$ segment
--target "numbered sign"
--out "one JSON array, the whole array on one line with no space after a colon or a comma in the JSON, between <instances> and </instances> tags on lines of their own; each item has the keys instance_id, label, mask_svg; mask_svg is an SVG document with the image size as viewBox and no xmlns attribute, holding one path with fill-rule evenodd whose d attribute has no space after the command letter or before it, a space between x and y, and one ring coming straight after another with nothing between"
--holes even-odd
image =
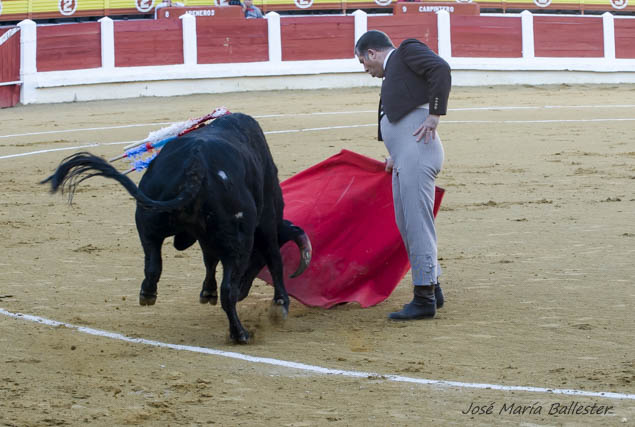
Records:
<instances>
[{"instance_id":1,"label":"numbered sign","mask_svg":"<svg viewBox=\"0 0 635 427\"><path fill-rule=\"evenodd\" d=\"M294 0L295 4L298 8L305 9L311 7L313 3L313 0Z\"/></svg>"},{"instance_id":2,"label":"numbered sign","mask_svg":"<svg viewBox=\"0 0 635 427\"><path fill-rule=\"evenodd\" d=\"M624 9L628 4L628 0L610 0L610 2L613 8L618 9ZM0 8L0 14L1 12L1 6Z\"/></svg>"},{"instance_id":3,"label":"numbered sign","mask_svg":"<svg viewBox=\"0 0 635 427\"><path fill-rule=\"evenodd\" d=\"M552 0L534 0L534 3L539 7L543 8L547 7L551 4Z\"/></svg>"},{"instance_id":4,"label":"numbered sign","mask_svg":"<svg viewBox=\"0 0 635 427\"><path fill-rule=\"evenodd\" d=\"M136 8L139 12L146 13L152 10L152 9L154 5L154 0L135 0L135 4Z\"/></svg>"},{"instance_id":5,"label":"numbered sign","mask_svg":"<svg viewBox=\"0 0 635 427\"><path fill-rule=\"evenodd\" d=\"M78 4L78 0L59 0L58 3L58 8L61 14L66 16L70 16L74 14L76 12Z\"/></svg>"}]
</instances>

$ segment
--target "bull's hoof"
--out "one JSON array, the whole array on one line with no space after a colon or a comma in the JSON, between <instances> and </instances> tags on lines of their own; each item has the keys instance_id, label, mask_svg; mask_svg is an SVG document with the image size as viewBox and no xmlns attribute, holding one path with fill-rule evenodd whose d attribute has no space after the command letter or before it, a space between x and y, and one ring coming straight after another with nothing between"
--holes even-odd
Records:
<instances>
[{"instance_id":1,"label":"bull's hoof","mask_svg":"<svg viewBox=\"0 0 635 427\"><path fill-rule=\"evenodd\" d=\"M246 330L242 330L237 334L230 333L230 337L233 342L237 344L248 344L250 341L250 335Z\"/></svg>"},{"instance_id":2,"label":"bull's hoof","mask_svg":"<svg viewBox=\"0 0 635 427\"><path fill-rule=\"evenodd\" d=\"M153 305L156 303L157 295L155 294L151 295L142 293L140 293L139 298L139 303L140 305L145 306Z\"/></svg>"},{"instance_id":3,"label":"bull's hoof","mask_svg":"<svg viewBox=\"0 0 635 427\"><path fill-rule=\"evenodd\" d=\"M209 297L200 296L199 301L202 304L206 304L208 303L212 305L217 305L218 298L217 296Z\"/></svg>"},{"instance_id":4,"label":"bull's hoof","mask_svg":"<svg viewBox=\"0 0 635 427\"><path fill-rule=\"evenodd\" d=\"M201 304L206 304L208 303L212 305L217 305L218 300L218 296L216 292L212 293L205 291L201 291L199 300Z\"/></svg>"},{"instance_id":5,"label":"bull's hoof","mask_svg":"<svg viewBox=\"0 0 635 427\"><path fill-rule=\"evenodd\" d=\"M282 323L287 319L288 315L288 305L281 299L273 300L269 312L269 318L272 323Z\"/></svg>"}]
</instances>

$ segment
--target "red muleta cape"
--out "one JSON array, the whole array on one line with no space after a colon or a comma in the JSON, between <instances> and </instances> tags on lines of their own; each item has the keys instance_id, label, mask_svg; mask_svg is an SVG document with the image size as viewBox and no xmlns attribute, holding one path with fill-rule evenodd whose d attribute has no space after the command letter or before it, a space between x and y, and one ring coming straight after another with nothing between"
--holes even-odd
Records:
<instances>
[{"instance_id":1,"label":"red muleta cape","mask_svg":"<svg viewBox=\"0 0 635 427\"><path fill-rule=\"evenodd\" d=\"M310 267L301 275L295 279L288 278L298 265L300 255L294 243L286 243L281 251L285 270L285 286L289 294L306 305L328 308L341 303L356 302L365 308L379 303L389 296L410 268L407 254L395 222L392 195L391 174L385 172L383 163L347 150L343 150L339 153L288 179L281 183L285 204L284 218L303 228L311 240L313 251ZM438 210L445 190L436 187L434 215ZM266 267L258 276L271 284L270 271Z\"/></svg>"}]
</instances>

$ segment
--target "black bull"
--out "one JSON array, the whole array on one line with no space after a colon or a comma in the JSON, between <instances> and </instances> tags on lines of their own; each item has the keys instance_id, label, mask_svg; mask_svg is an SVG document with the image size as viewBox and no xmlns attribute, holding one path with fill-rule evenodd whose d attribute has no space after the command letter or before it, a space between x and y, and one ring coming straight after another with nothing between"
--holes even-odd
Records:
<instances>
[{"instance_id":1,"label":"black bull","mask_svg":"<svg viewBox=\"0 0 635 427\"><path fill-rule=\"evenodd\" d=\"M217 304L217 287L215 273L218 262L222 262L221 304L228 317L231 337L235 342L244 343L249 340L249 334L241 324L236 311L236 303L246 297L258 272L267 264L273 279L274 287L273 305L286 318L289 305L289 298L284 285L280 248L285 242L293 240L301 250L300 265L292 277L299 275L306 269L311 257L311 246L308 238L302 229L283 219L283 198L277 175L277 170L260 126L252 117L237 113L216 119L209 125L189 133L166 145L151 164L137 187L132 180L120 173L104 160L88 153L78 153L63 160L56 172L41 183L50 182L54 193L61 187L68 192L71 199L77 185L86 178L101 176L119 181L137 201L135 220L145 256L145 277L141 285L139 301L141 305L153 305L157 296L157 286L162 270L161 248L165 237L174 236L174 245L177 250L185 250L197 241L202 249L206 272L200 296L201 303Z\"/></svg>"}]
</instances>

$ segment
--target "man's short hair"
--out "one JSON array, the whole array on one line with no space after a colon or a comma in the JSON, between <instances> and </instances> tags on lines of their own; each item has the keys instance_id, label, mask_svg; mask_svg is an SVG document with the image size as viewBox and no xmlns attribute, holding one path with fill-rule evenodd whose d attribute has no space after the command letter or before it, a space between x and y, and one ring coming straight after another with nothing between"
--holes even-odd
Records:
<instances>
[{"instance_id":1,"label":"man's short hair","mask_svg":"<svg viewBox=\"0 0 635 427\"><path fill-rule=\"evenodd\" d=\"M355 46L355 53L360 56L366 56L368 49L372 49L376 50L381 51L388 49L395 48L391 40L388 35L383 32L376 30L370 30L363 34L358 40Z\"/></svg>"}]
</instances>

